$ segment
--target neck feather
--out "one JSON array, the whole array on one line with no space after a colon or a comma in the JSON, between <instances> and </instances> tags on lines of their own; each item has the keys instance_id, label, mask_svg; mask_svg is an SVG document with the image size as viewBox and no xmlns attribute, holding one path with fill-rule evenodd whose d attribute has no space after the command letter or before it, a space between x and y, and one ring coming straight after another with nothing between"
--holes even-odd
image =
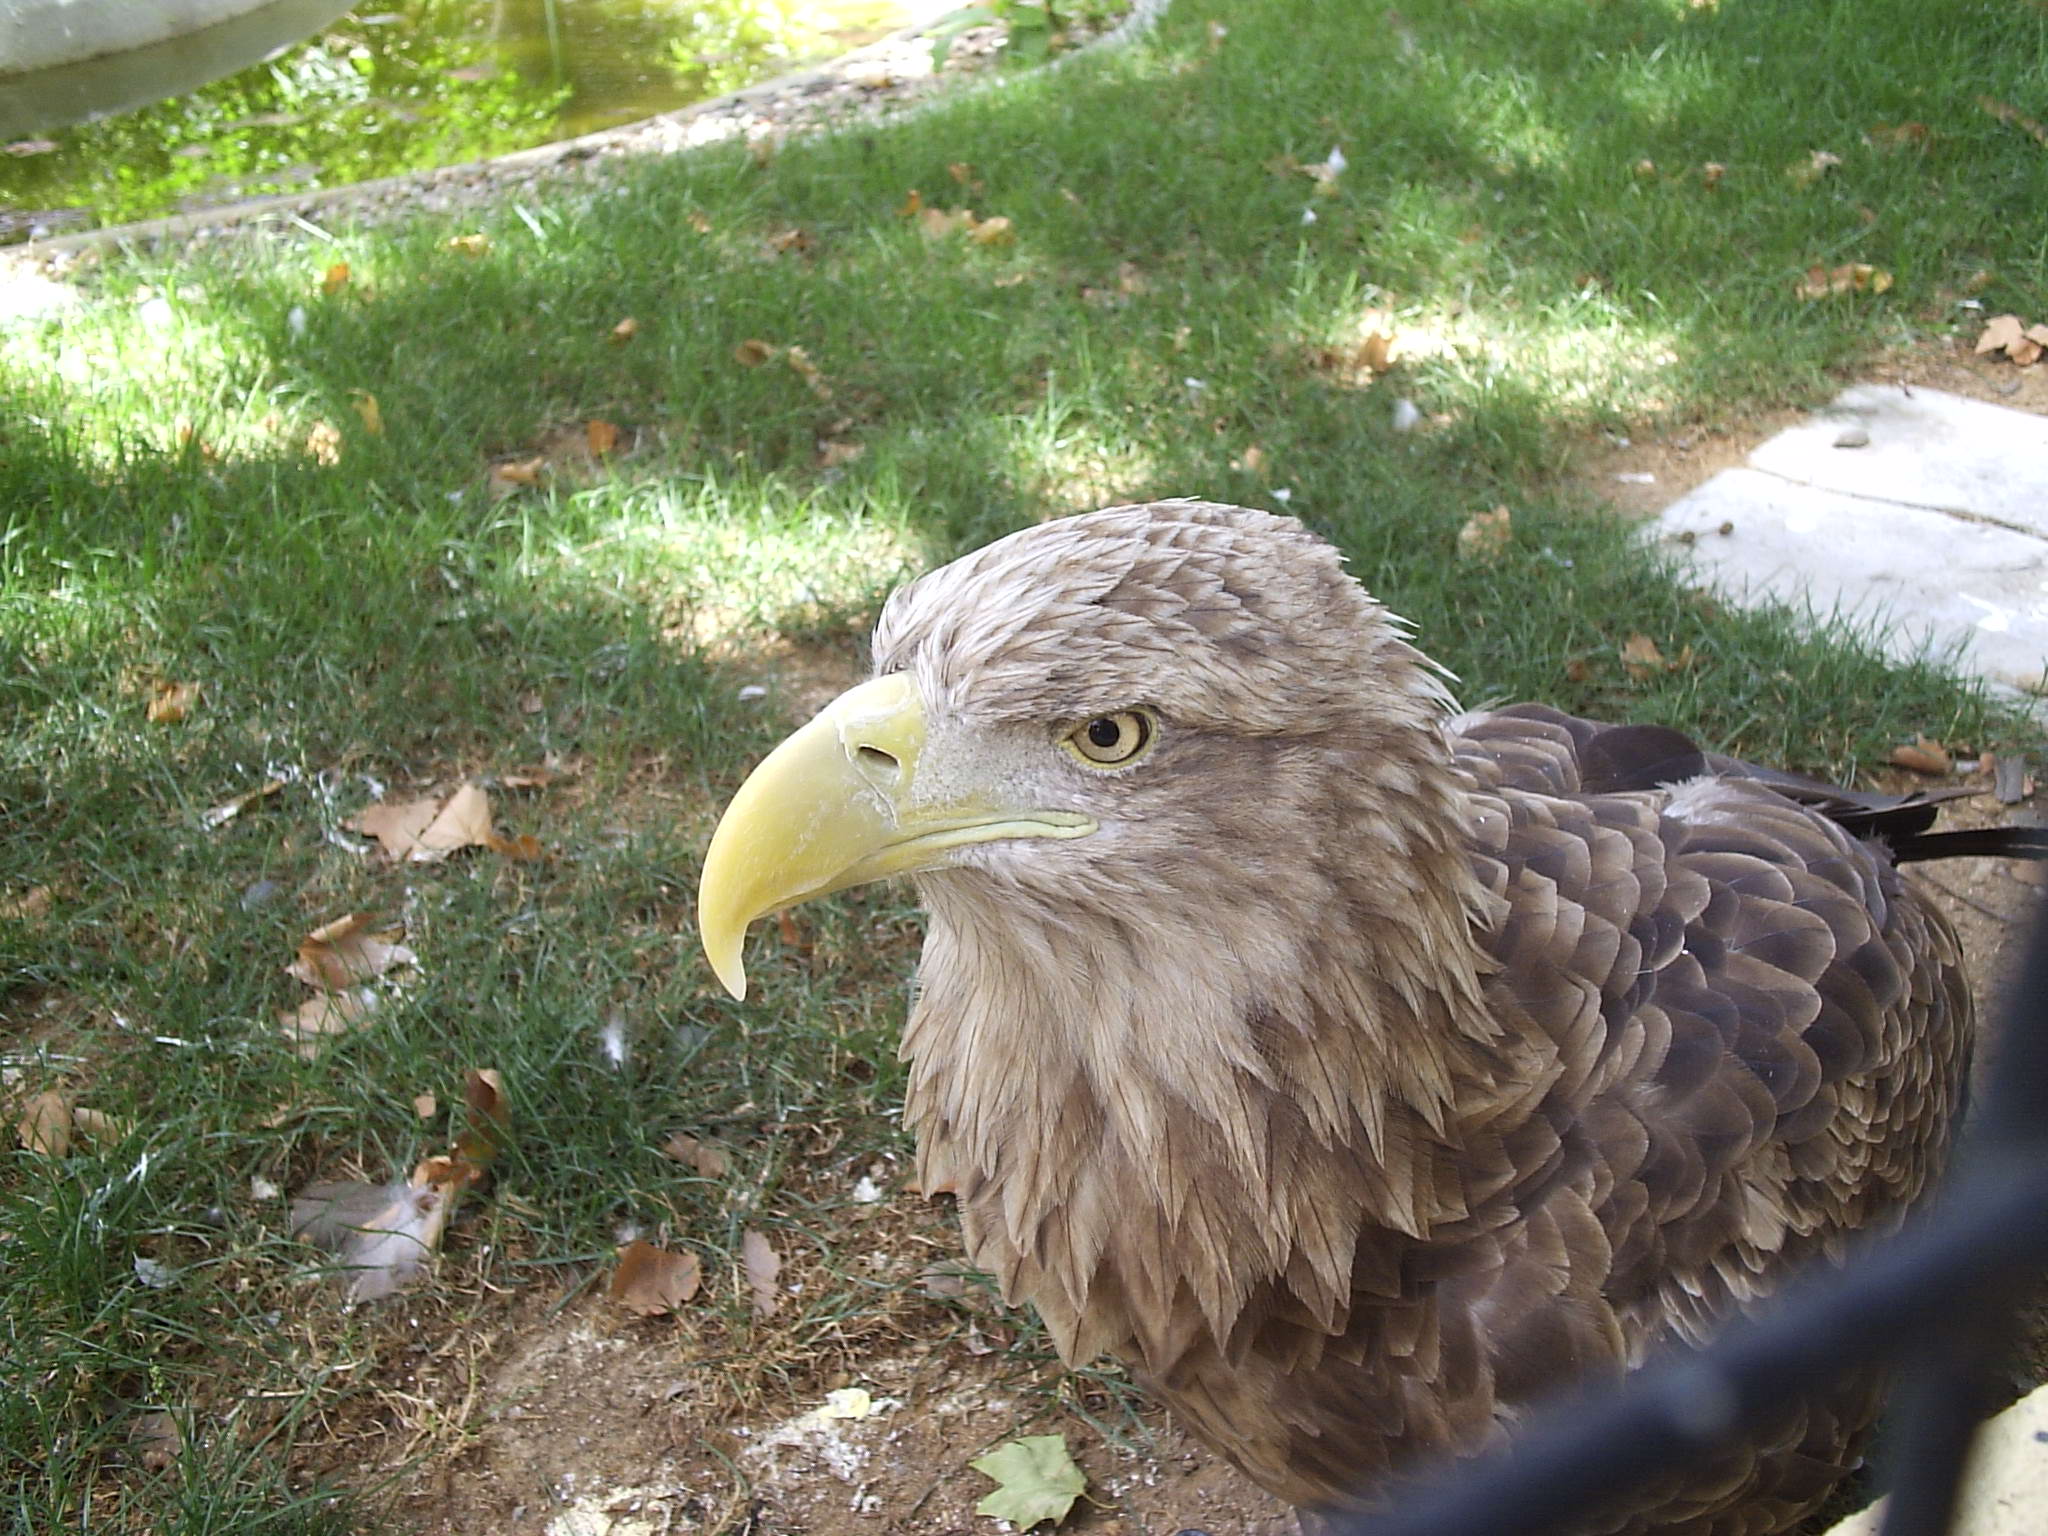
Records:
<instances>
[{"instance_id":1,"label":"neck feather","mask_svg":"<svg viewBox=\"0 0 2048 1536\"><path fill-rule=\"evenodd\" d=\"M1466 1213L1456 1181L1443 1176L1461 1130L1451 1111L1485 1075L1496 1028L1482 1001L1474 917L1481 907L1449 771L1404 781L1410 804L1326 841L1356 851L1344 866L1217 901L1182 902L1179 916L1043 909L969 871L947 871L921 881L931 916L919 997L906 1031L907 1119L918 1140L923 1187L957 1193L970 1254L1013 1298L1036 1305L1069 1361L1114 1351L1159 1374L1206 1336L1225 1349L1250 1298L1279 1295L1311 1329L1341 1332L1358 1287L1360 1239L1379 1229L1416 1238Z\"/></svg>"}]
</instances>

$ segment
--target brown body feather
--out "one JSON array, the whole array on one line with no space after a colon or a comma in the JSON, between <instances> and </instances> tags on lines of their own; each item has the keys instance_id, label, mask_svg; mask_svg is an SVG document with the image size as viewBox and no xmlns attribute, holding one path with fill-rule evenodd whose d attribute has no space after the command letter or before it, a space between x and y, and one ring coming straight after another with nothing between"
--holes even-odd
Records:
<instances>
[{"instance_id":1,"label":"brown body feather","mask_svg":"<svg viewBox=\"0 0 2048 1536\"><path fill-rule=\"evenodd\" d=\"M1142 769L1059 792L1103 827L1075 843L977 848L919 879L932 924L905 1047L924 1183L957 1191L970 1255L1041 1313L1068 1359L1118 1355L1201 1437L1282 1498L1312 1510L1372 1496L1435 1453L1479 1451L1564 1384L1619 1375L1665 1342L1695 1340L1858 1232L1895 1224L1939 1171L1963 1087L1972 1023L1953 931L1899 879L1888 851L1667 733L1626 736L1537 707L1453 718L1437 675L1323 545L1289 521L1196 503L1161 503L1034 529L924 579L893 599L877 637L878 669L914 672L932 718L931 775L995 771L1053 724L1136 703L1158 712L1161 741ZM1876 1388L1861 1382L1824 1401L1791 1403L1723 1458L1616 1505L1600 1530L1742 1533L1779 1531L1815 1505L1857 1456Z\"/></svg>"}]
</instances>

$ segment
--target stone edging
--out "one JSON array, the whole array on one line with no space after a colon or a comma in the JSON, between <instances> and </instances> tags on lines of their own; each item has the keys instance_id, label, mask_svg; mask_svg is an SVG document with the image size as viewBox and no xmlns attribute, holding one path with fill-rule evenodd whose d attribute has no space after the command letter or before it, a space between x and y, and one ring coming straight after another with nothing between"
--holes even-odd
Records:
<instances>
[{"instance_id":1,"label":"stone edging","mask_svg":"<svg viewBox=\"0 0 2048 1536\"><path fill-rule=\"evenodd\" d=\"M944 75L929 71L929 40L937 21L907 27L830 62L638 122L487 159L305 193L278 194L224 206L0 247L0 261L59 267L106 248L204 241L257 228L293 227L324 237L309 215L338 209L360 225L416 211L442 211L528 187L547 178L581 173L628 156L680 151L736 139L759 141L814 127L831 129L909 115L973 76L980 88L1000 88L1017 76L997 76L988 69L1002 36L1000 27L975 28L957 37L948 62L961 61ZM1134 0L1130 12L1113 27L1043 67L1056 70L1096 50L1126 45L1155 26L1173 0Z\"/></svg>"}]
</instances>

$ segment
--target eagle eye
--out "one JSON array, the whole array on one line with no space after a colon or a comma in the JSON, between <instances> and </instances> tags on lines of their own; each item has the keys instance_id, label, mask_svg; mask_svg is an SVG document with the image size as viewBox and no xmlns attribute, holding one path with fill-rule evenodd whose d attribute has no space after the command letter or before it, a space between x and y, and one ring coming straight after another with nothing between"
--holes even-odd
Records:
<instances>
[{"instance_id":1,"label":"eagle eye","mask_svg":"<svg viewBox=\"0 0 2048 1536\"><path fill-rule=\"evenodd\" d=\"M1121 767L1134 761L1150 747L1155 734L1155 722L1150 713L1142 710L1124 710L1092 718L1067 734L1060 743L1070 754L1085 765L1096 768Z\"/></svg>"}]
</instances>

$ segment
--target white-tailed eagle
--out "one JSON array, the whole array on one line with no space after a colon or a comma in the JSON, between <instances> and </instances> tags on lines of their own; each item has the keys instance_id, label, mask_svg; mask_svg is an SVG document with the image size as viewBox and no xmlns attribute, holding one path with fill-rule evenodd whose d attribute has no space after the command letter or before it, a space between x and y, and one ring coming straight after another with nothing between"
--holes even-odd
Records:
<instances>
[{"instance_id":1,"label":"white-tailed eagle","mask_svg":"<svg viewBox=\"0 0 2048 1536\"><path fill-rule=\"evenodd\" d=\"M930 925L903 1048L923 1188L955 1192L970 1257L1041 1314L1067 1360L1116 1355L1199 1436L1280 1497L1312 1511L1366 1498L1434 1455L1481 1450L1564 1384L1620 1375L1664 1343L1700 1340L1810 1260L1837 1260L1852 1233L1897 1224L1941 1167L1964 1086L1973 1018L1952 928L1897 875L1898 859L1945 852L1926 805L1896 808L1705 755L1674 730L1592 724L1540 706L1457 714L1443 675L1343 568L1337 551L1292 520L1215 504L1169 500L1031 527L929 574L893 595L874 636L875 671L767 757L736 795L707 853L699 917L713 968L738 996L746 925L805 898L897 873L914 876ZM1748 1424L1741 1445L1618 1501L1597 1530L1762 1534L1792 1525L1856 1462L1878 1391L1862 1380Z\"/></svg>"}]
</instances>

